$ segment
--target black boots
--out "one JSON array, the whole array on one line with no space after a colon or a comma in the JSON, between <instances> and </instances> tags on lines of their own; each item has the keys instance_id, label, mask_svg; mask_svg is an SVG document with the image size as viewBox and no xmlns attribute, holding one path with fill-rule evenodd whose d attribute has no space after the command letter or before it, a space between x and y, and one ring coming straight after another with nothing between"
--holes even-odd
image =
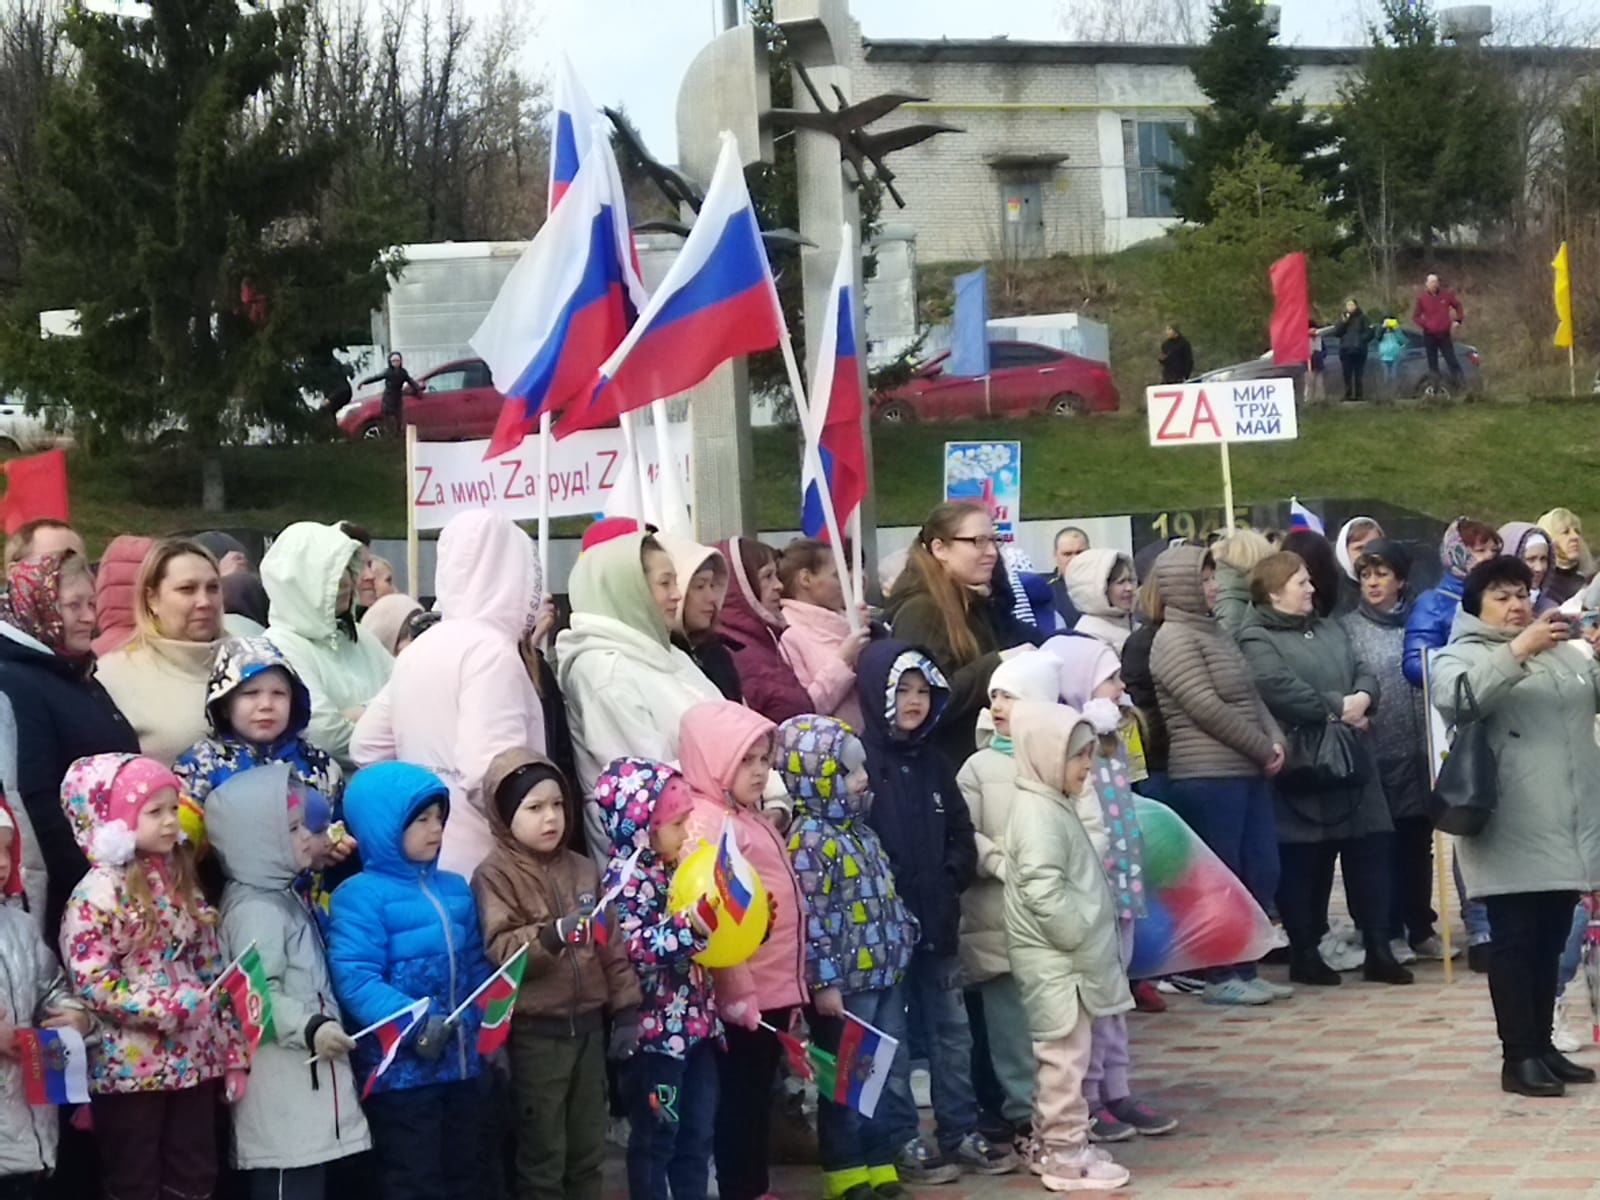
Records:
<instances>
[{"instance_id":1,"label":"black boots","mask_svg":"<svg viewBox=\"0 0 1600 1200\"><path fill-rule=\"evenodd\" d=\"M1375 935L1364 938L1366 955L1362 970L1364 979L1371 982L1401 985L1414 983L1414 974L1396 960L1389 942L1384 936Z\"/></svg>"},{"instance_id":2,"label":"black boots","mask_svg":"<svg viewBox=\"0 0 1600 1200\"><path fill-rule=\"evenodd\" d=\"M1555 1078L1563 1083L1592 1084L1596 1082L1597 1074L1594 1069L1576 1063L1555 1050L1550 1050L1541 1056L1539 1061Z\"/></svg>"},{"instance_id":3,"label":"black boots","mask_svg":"<svg viewBox=\"0 0 1600 1200\"><path fill-rule=\"evenodd\" d=\"M1489 968L1490 943L1480 943L1468 947L1467 954L1467 961L1470 970L1475 973L1486 974Z\"/></svg>"},{"instance_id":4,"label":"black boots","mask_svg":"<svg viewBox=\"0 0 1600 1200\"><path fill-rule=\"evenodd\" d=\"M1313 986L1334 986L1342 983L1339 973L1327 966L1316 946L1296 947L1291 952L1289 977L1292 982Z\"/></svg>"},{"instance_id":5,"label":"black boots","mask_svg":"<svg viewBox=\"0 0 1600 1200\"><path fill-rule=\"evenodd\" d=\"M1509 1093L1541 1098L1558 1097L1565 1095L1565 1085L1549 1068L1542 1059L1529 1059L1516 1062L1507 1061L1503 1064L1501 1080L1502 1090Z\"/></svg>"}]
</instances>

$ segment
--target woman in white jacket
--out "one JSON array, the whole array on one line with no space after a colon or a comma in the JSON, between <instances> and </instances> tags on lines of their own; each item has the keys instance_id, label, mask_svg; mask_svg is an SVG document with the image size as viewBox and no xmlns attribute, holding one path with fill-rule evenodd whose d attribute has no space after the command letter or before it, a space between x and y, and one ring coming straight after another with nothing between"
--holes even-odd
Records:
<instances>
[{"instance_id":1,"label":"woman in white jacket","mask_svg":"<svg viewBox=\"0 0 1600 1200\"><path fill-rule=\"evenodd\" d=\"M1137 587L1132 560L1126 555L1111 549L1096 548L1084 551L1073 559L1064 577L1070 599L1081 615L1074 628L1077 633L1090 635L1106 643L1119 653L1133 629L1133 610Z\"/></svg>"},{"instance_id":2,"label":"woman in white jacket","mask_svg":"<svg viewBox=\"0 0 1600 1200\"><path fill-rule=\"evenodd\" d=\"M544 754L546 740L541 702L518 650L543 606L543 580L532 540L507 518L478 509L453 517L440 534L435 578L441 622L398 657L391 681L366 709L352 738L352 755L359 765L394 759L424 766L445 781L451 791L451 810L440 858L440 868L470 877L495 842L484 811L483 779L493 758L504 750L525 749Z\"/></svg>"},{"instance_id":3,"label":"woman in white jacket","mask_svg":"<svg viewBox=\"0 0 1600 1200\"><path fill-rule=\"evenodd\" d=\"M680 720L698 702L723 699L721 693L686 653L671 644L669 629L681 597L671 558L652 536L631 533L599 544L581 554L570 578L571 626L557 637L558 679L566 703L580 785L585 795L585 821L591 854L603 864L610 851L593 799L595 784L601 772L616 758L630 756L673 762L678 758Z\"/></svg>"}]
</instances>

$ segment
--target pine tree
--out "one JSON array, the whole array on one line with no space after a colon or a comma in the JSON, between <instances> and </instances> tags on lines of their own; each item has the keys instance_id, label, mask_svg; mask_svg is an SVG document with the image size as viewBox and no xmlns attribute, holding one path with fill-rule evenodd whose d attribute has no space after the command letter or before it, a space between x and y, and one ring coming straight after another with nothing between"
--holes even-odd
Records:
<instances>
[{"instance_id":1,"label":"pine tree","mask_svg":"<svg viewBox=\"0 0 1600 1200\"><path fill-rule=\"evenodd\" d=\"M366 339L363 326L387 287L385 251L396 230L382 197L333 202L326 186L342 148L333 135L309 130L293 119L292 77L306 23L303 6L250 0L154 0L149 21L92 15L73 5L64 20L78 69L52 96L38 129L38 170L28 201L30 238L22 263L22 285L0 332L0 370L30 396L70 405L78 432L90 441L124 438L176 417L189 441L204 451L261 422L303 426L310 413L300 388L343 378L332 351ZM40 340L36 315L58 307L78 310L80 336ZM222 499L208 478L208 502Z\"/></svg>"},{"instance_id":2,"label":"pine tree","mask_svg":"<svg viewBox=\"0 0 1600 1200\"><path fill-rule=\"evenodd\" d=\"M1308 181L1326 194L1335 168L1325 152L1332 137L1324 122L1309 118L1302 100L1280 100L1298 73L1287 50L1276 44L1258 0L1212 0L1209 41L1198 51L1192 70L1197 84L1211 105L1195 114L1193 129L1174 138L1186 161L1169 171L1168 190L1178 217L1201 224L1212 218L1211 194L1215 174L1227 166L1254 134L1281 163L1297 167Z\"/></svg>"},{"instance_id":3,"label":"pine tree","mask_svg":"<svg viewBox=\"0 0 1600 1200\"><path fill-rule=\"evenodd\" d=\"M1395 245L1405 240L1426 245L1454 225L1489 224L1508 215L1517 194L1518 180L1515 100L1499 74L1487 68L1478 51L1439 43L1434 14L1425 0L1383 0L1383 27L1372 31L1373 44L1359 74L1344 87L1337 123L1343 172L1342 188L1356 224L1387 265Z\"/></svg>"}]
</instances>

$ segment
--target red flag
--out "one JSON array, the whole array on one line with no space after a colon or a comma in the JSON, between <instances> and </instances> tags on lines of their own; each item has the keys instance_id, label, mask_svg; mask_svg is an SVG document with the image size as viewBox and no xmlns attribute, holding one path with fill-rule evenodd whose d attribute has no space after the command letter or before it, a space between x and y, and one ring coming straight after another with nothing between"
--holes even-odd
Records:
<instances>
[{"instance_id":1,"label":"red flag","mask_svg":"<svg viewBox=\"0 0 1600 1200\"><path fill-rule=\"evenodd\" d=\"M1306 254L1295 252L1278 259L1269 270L1274 296L1274 311L1269 325L1274 365L1305 364L1310 361L1310 341L1311 315Z\"/></svg>"},{"instance_id":2,"label":"red flag","mask_svg":"<svg viewBox=\"0 0 1600 1200\"><path fill-rule=\"evenodd\" d=\"M0 471L7 479L6 491L0 499L0 518L7 536L14 534L23 524L40 519L70 520L69 512L66 455L62 449L54 449L37 455L14 459L0 465Z\"/></svg>"}]
</instances>

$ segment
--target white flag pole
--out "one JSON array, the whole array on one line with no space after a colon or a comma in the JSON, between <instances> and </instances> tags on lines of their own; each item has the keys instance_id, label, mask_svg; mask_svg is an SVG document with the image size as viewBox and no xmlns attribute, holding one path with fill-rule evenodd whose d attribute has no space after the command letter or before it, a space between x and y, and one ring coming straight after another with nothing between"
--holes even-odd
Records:
<instances>
[{"instance_id":1,"label":"white flag pole","mask_svg":"<svg viewBox=\"0 0 1600 1200\"><path fill-rule=\"evenodd\" d=\"M415 1005L408 1004L350 1036L353 1041L357 1041L399 1017L410 1013ZM431 1004L431 998L424 997L421 1002L422 1008L418 1011L416 1019L420 1020L426 1013ZM322 1060L320 1055L314 1055L305 1061L303 1065L310 1066Z\"/></svg>"},{"instance_id":2,"label":"white flag pole","mask_svg":"<svg viewBox=\"0 0 1600 1200\"><path fill-rule=\"evenodd\" d=\"M208 1000L228 976L242 961L243 957L256 948L257 942L253 939L215 978L202 995Z\"/></svg>"},{"instance_id":3,"label":"white flag pole","mask_svg":"<svg viewBox=\"0 0 1600 1200\"><path fill-rule=\"evenodd\" d=\"M853 604L858 608L865 604L864 546L863 547L861 516L862 507L859 503L849 519L852 556L853 586Z\"/></svg>"},{"instance_id":4,"label":"white flag pole","mask_svg":"<svg viewBox=\"0 0 1600 1200\"><path fill-rule=\"evenodd\" d=\"M537 548L541 579L545 588L549 587L550 495L549 478L552 416L547 405L540 416L538 435L538 475L540 492L538 502L538 537Z\"/></svg>"},{"instance_id":5,"label":"white flag pole","mask_svg":"<svg viewBox=\"0 0 1600 1200\"><path fill-rule=\"evenodd\" d=\"M513 965L526 955L529 946L525 942L506 962L471 993L446 1019L446 1025L453 1025L459 1018L497 979L505 975Z\"/></svg>"}]
</instances>

